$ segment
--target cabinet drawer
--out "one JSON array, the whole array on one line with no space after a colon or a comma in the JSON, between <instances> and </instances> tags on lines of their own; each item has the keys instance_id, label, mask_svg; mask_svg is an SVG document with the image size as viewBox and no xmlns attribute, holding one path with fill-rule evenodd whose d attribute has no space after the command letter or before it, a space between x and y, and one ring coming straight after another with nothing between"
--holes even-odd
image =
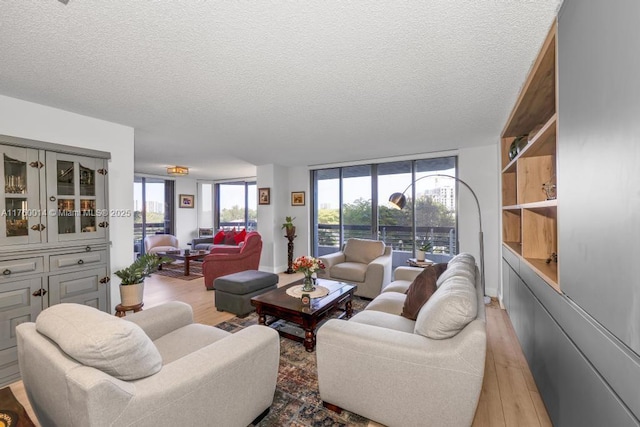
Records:
<instances>
[{"instance_id":1,"label":"cabinet drawer","mask_svg":"<svg viewBox=\"0 0 640 427\"><path fill-rule=\"evenodd\" d=\"M41 273L43 272L43 257L34 257L28 258L4 261L0 261L0 281L6 281L17 277Z\"/></svg>"},{"instance_id":2,"label":"cabinet drawer","mask_svg":"<svg viewBox=\"0 0 640 427\"><path fill-rule=\"evenodd\" d=\"M102 264L106 264L107 256L106 251L102 250L97 251L92 251L50 256L50 271L70 270L76 268Z\"/></svg>"}]
</instances>

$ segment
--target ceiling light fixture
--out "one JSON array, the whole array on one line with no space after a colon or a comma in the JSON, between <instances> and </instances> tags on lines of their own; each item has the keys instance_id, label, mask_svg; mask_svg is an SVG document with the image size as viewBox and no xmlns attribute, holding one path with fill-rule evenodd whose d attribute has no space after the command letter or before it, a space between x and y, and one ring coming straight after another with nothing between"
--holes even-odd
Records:
<instances>
[{"instance_id":1,"label":"ceiling light fixture","mask_svg":"<svg viewBox=\"0 0 640 427\"><path fill-rule=\"evenodd\" d=\"M177 176L184 176L188 175L189 171L190 170L186 167L180 166L175 166L171 167L167 167L167 173L168 175Z\"/></svg>"}]
</instances>

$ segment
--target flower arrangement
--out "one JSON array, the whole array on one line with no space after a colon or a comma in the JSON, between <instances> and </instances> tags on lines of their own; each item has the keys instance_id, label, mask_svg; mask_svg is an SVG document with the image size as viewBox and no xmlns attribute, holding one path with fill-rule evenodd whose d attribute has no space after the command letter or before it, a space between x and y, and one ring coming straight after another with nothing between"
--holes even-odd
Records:
<instances>
[{"instance_id":1,"label":"flower arrangement","mask_svg":"<svg viewBox=\"0 0 640 427\"><path fill-rule=\"evenodd\" d=\"M295 259L293 263L293 267L294 271L298 272L302 272L306 277L311 277L311 275L317 271L325 269L324 263L319 259L313 257L307 256L302 256Z\"/></svg>"}]
</instances>

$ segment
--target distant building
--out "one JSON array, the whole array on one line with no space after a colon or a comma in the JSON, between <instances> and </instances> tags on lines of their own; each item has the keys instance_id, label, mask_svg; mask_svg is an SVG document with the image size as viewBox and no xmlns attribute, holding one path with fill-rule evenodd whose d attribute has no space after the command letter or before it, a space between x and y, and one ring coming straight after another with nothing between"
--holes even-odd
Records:
<instances>
[{"instance_id":1,"label":"distant building","mask_svg":"<svg viewBox=\"0 0 640 427\"><path fill-rule=\"evenodd\" d=\"M455 187L449 186L436 187L438 188L429 189L424 192L424 195L429 196L434 202L445 206L447 210L454 211L455 209Z\"/></svg>"}]
</instances>

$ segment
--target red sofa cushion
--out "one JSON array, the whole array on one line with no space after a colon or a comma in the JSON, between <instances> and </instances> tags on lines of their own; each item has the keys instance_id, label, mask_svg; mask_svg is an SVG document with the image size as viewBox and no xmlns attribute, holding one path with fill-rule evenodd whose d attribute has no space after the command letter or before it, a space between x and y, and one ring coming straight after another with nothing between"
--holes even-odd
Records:
<instances>
[{"instance_id":1,"label":"red sofa cushion","mask_svg":"<svg viewBox=\"0 0 640 427\"><path fill-rule=\"evenodd\" d=\"M221 230L214 236L213 241L213 243L216 244L223 244L225 239L225 232Z\"/></svg>"}]
</instances>

